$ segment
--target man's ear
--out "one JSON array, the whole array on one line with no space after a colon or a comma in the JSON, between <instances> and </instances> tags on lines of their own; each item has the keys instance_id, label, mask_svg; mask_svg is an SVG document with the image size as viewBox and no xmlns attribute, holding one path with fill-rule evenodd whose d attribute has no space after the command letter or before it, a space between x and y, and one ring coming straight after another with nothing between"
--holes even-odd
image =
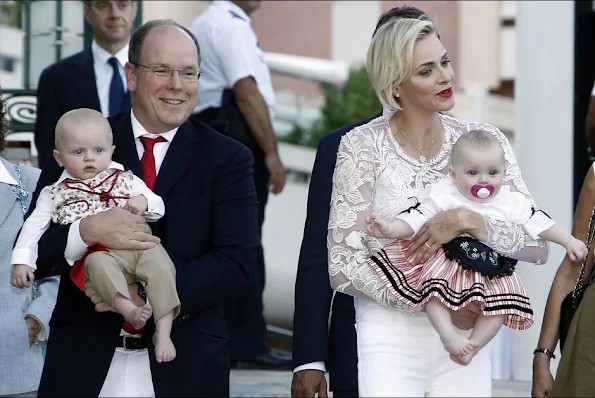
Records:
<instances>
[{"instance_id":1,"label":"man's ear","mask_svg":"<svg viewBox=\"0 0 595 398\"><path fill-rule=\"evenodd\" d=\"M60 167L64 167L64 165L61 159L61 156L58 150L56 149L54 149L52 153L53 153L54 158Z\"/></svg>"}]
</instances>

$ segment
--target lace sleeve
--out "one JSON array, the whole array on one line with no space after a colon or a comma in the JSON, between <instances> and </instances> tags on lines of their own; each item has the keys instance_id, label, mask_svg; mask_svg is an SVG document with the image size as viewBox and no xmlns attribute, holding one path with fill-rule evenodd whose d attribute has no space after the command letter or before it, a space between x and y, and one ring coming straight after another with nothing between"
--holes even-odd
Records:
<instances>
[{"instance_id":1,"label":"lace sleeve","mask_svg":"<svg viewBox=\"0 0 595 398\"><path fill-rule=\"evenodd\" d=\"M368 258L384 246L381 241L373 237L369 237L366 231L366 218L371 214L376 176L374 159L369 149L370 145L365 139L373 139L362 134L358 134L356 129L342 138L339 148L333 179L333 184L327 240L329 255L329 266L330 284L334 290L354 296L366 295L377 301L382 301L382 297L386 290L385 286L367 263Z\"/></svg>"},{"instance_id":2,"label":"lace sleeve","mask_svg":"<svg viewBox=\"0 0 595 398\"><path fill-rule=\"evenodd\" d=\"M485 220L486 229L488 233L488 241L486 242L491 248L504 255L522 261L538 264L542 264L547 261L548 253L548 248L545 241L541 239L533 239L525 230L521 225L486 217ZM513 151L507 138L500 130L490 125L486 125L486 129L491 131L499 140L504 148L506 164L506 173L504 177L504 184L509 184L511 192L518 192L522 194L534 205L535 203L532 196L529 192L523 179Z\"/></svg>"}]
</instances>

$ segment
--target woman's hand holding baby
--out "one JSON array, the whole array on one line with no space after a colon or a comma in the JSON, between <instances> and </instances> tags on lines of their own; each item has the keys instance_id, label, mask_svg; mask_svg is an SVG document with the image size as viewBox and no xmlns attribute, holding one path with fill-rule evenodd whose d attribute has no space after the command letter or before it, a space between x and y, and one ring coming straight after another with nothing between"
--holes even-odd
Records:
<instances>
[{"instance_id":1,"label":"woman's hand holding baby","mask_svg":"<svg viewBox=\"0 0 595 398\"><path fill-rule=\"evenodd\" d=\"M143 195L138 195L130 198L127 202L124 208L137 215L143 215L148 209L148 202L147 198Z\"/></svg>"}]
</instances>

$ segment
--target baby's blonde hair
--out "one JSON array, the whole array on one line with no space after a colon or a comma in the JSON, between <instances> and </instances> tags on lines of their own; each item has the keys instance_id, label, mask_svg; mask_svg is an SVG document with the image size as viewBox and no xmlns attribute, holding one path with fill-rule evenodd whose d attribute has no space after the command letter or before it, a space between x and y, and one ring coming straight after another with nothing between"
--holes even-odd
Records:
<instances>
[{"instance_id":1,"label":"baby's blonde hair","mask_svg":"<svg viewBox=\"0 0 595 398\"><path fill-rule=\"evenodd\" d=\"M502 156L502 162L505 162L504 152L501 144L493 134L483 130L473 130L463 134L458 138L453 146L451 154L451 163L454 167L459 162L464 155L464 151L469 148L480 149L484 149L496 147L500 149Z\"/></svg>"},{"instance_id":2,"label":"baby's blonde hair","mask_svg":"<svg viewBox=\"0 0 595 398\"><path fill-rule=\"evenodd\" d=\"M73 129L83 128L87 125L92 124L104 124L107 132L109 132L110 144L111 145L113 141L113 136L110 125L106 118L99 112L95 110L87 108L78 108L70 111L61 116L56 125L55 130L55 135L54 144L56 149L58 150L62 149L66 139L65 136Z\"/></svg>"},{"instance_id":3,"label":"baby's blonde hair","mask_svg":"<svg viewBox=\"0 0 595 398\"><path fill-rule=\"evenodd\" d=\"M389 22L380 27L372 39L367 54L367 71L372 85L382 105L393 110L400 110L401 108L397 100L393 95L394 88L400 84L410 76L412 68L414 47L417 41L429 35L438 35L435 26L429 17L424 14L419 19L405 18L399 18Z\"/></svg>"}]
</instances>

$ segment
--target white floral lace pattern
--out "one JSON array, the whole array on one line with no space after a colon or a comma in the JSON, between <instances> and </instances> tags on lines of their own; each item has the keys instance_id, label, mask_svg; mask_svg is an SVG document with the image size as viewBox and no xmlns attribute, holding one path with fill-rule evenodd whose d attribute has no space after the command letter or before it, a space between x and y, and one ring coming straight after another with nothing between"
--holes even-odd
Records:
<instances>
[{"instance_id":1,"label":"white floral lace pattern","mask_svg":"<svg viewBox=\"0 0 595 398\"><path fill-rule=\"evenodd\" d=\"M511 191L521 192L534 204L533 198L528 191L507 138L496 128L488 124L460 120L441 114L442 125L444 134L442 147L436 156L422 163L404 151L391 134L389 122L392 115L384 115L356 128L345 135L340 144L333 179L333 188L328 229L329 271L331 286L338 291L355 296L368 296L381 305L408 310L388 294L385 284L366 262L369 258L384 247L390 240L371 237L366 234L366 218L373 212L387 219L393 219L402 211L415 204L416 198L422 202L428 195L429 185L438 181L447 175L452 147L457 138L465 132L478 129L490 132L500 141L504 149L507 165L504 183L510 185ZM519 225L491 219L485 219L489 240L485 243L502 254L527 262L542 263L547 257L547 247L542 240L535 241Z\"/></svg>"}]
</instances>

